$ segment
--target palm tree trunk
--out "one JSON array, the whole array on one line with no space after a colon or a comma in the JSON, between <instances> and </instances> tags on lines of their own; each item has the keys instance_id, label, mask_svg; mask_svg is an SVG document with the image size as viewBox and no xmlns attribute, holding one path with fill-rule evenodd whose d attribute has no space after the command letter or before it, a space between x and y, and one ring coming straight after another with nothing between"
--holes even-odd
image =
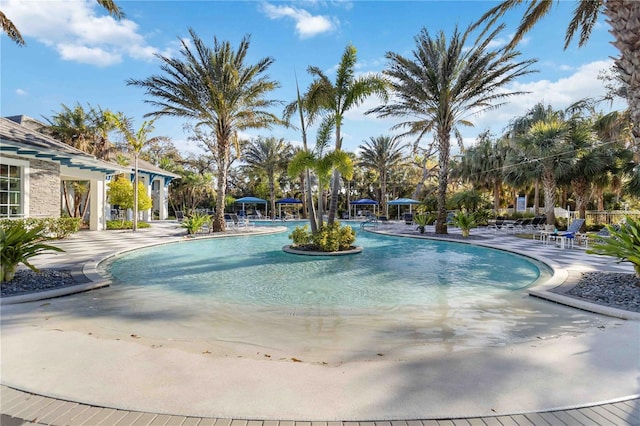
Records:
<instances>
[{"instance_id":1,"label":"palm tree trunk","mask_svg":"<svg viewBox=\"0 0 640 426\"><path fill-rule=\"evenodd\" d=\"M445 130L438 132L439 148L439 164L437 200L437 207L438 207L436 228L435 230L436 234L447 234L447 225L446 221L447 217L446 203L448 180L448 167L450 152L450 132Z\"/></svg>"},{"instance_id":2,"label":"palm tree trunk","mask_svg":"<svg viewBox=\"0 0 640 426\"><path fill-rule=\"evenodd\" d=\"M318 226L316 214L313 201L313 194L311 188L311 175L309 170L307 169L305 173L306 200L308 208L309 220L312 234L316 234L318 231Z\"/></svg>"},{"instance_id":3,"label":"palm tree trunk","mask_svg":"<svg viewBox=\"0 0 640 426\"><path fill-rule=\"evenodd\" d=\"M574 194L576 205L576 209L579 213L579 218L584 219L586 218L586 207L588 200L588 190L589 188L585 178L580 176L572 181L572 186Z\"/></svg>"},{"instance_id":4,"label":"palm tree trunk","mask_svg":"<svg viewBox=\"0 0 640 426\"><path fill-rule=\"evenodd\" d=\"M496 215L498 214L500 207L500 181L496 178L493 183L494 201L494 211Z\"/></svg>"},{"instance_id":5,"label":"palm tree trunk","mask_svg":"<svg viewBox=\"0 0 640 426\"><path fill-rule=\"evenodd\" d=\"M226 227L224 217L227 178L229 165L229 142L226 138L226 143L222 140L222 136L217 136L218 141L220 142L217 146L217 154L215 157L218 164L217 182L216 207L213 224L213 232L224 232Z\"/></svg>"},{"instance_id":6,"label":"palm tree trunk","mask_svg":"<svg viewBox=\"0 0 640 426\"><path fill-rule=\"evenodd\" d=\"M640 49L638 49L638 34L640 34L640 2L633 0L605 0L603 13L608 17L607 21L611 26L610 32L615 40L612 44L620 51L621 55L615 59L616 67L619 71L621 79L627 86L627 100L631 114L632 128L636 158L636 163L640 156Z\"/></svg>"},{"instance_id":7,"label":"palm tree trunk","mask_svg":"<svg viewBox=\"0 0 640 426\"><path fill-rule=\"evenodd\" d=\"M63 189L64 198L67 211L70 217L72 217L72 215L69 198L67 183L69 181L63 181L62 185Z\"/></svg>"},{"instance_id":8,"label":"palm tree trunk","mask_svg":"<svg viewBox=\"0 0 640 426\"><path fill-rule=\"evenodd\" d=\"M555 197L556 187L554 175L552 170L545 169L543 173L542 179L544 198L544 204L547 224L555 224L555 215L554 211L555 207Z\"/></svg>"},{"instance_id":9,"label":"palm tree trunk","mask_svg":"<svg viewBox=\"0 0 640 426\"><path fill-rule=\"evenodd\" d=\"M136 151L134 154L134 189L133 193L134 199L132 228L133 232L137 232L138 212L138 184L139 180L138 171L138 159L139 155Z\"/></svg>"},{"instance_id":10,"label":"palm tree trunk","mask_svg":"<svg viewBox=\"0 0 640 426\"><path fill-rule=\"evenodd\" d=\"M338 170L334 170L333 175L333 179L331 189L331 196L329 205L328 220L328 224L331 225L334 221L336 216L340 185L341 185L341 178L340 174ZM336 125L335 134L336 132L336 142L335 147L336 151L341 150L341 127L339 121Z\"/></svg>"},{"instance_id":11,"label":"palm tree trunk","mask_svg":"<svg viewBox=\"0 0 640 426\"><path fill-rule=\"evenodd\" d=\"M539 183L540 183L538 179L536 179L534 185L534 213L537 217L539 214L540 207L539 200L540 195L539 192Z\"/></svg>"},{"instance_id":12,"label":"palm tree trunk","mask_svg":"<svg viewBox=\"0 0 640 426\"><path fill-rule=\"evenodd\" d=\"M412 195L413 200L414 199L418 199L418 198L422 192L424 187L424 183L427 179L429 175L429 171L427 167L428 156L425 156L423 160L421 165L422 169L422 178L416 187Z\"/></svg>"},{"instance_id":13,"label":"palm tree trunk","mask_svg":"<svg viewBox=\"0 0 640 426\"><path fill-rule=\"evenodd\" d=\"M275 214L276 210L275 205L275 188L274 179L275 179L273 175L268 176L269 183L269 187L271 210L272 211L271 215L272 219L275 219Z\"/></svg>"}]
</instances>

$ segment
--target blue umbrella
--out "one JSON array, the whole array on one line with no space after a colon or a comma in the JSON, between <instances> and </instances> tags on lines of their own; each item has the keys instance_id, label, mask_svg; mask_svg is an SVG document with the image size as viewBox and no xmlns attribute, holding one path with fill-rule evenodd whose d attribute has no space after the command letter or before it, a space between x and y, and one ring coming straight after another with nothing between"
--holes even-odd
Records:
<instances>
[{"instance_id":1,"label":"blue umbrella","mask_svg":"<svg viewBox=\"0 0 640 426\"><path fill-rule=\"evenodd\" d=\"M242 203L242 211L245 211L245 204L265 204L265 214L266 216L266 212L267 201L266 200L255 197L243 197L241 198L236 200L235 203Z\"/></svg>"},{"instance_id":2,"label":"blue umbrella","mask_svg":"<svg viewBox=\"0 0 640 426\"><path fill-rule=\"evenodd\" d=\"M277 202L275 203L279 205L279 217L282 218L282 213L281 208L282 204L302 204L302 201L298 199L292 198L285 198L283 199L275 201Z\"/></svg>"},{"instance_id":3,"label":"blue umbrella","mask_svg":"<svg viewBox=\"0 0 640 426\"><path fill-rule=\"evenodd\" d=\"M411 213L412 209L412 205L417 205L421 203L420 201L408 198L398 198L400 199L393 200L388 202L388 205L409 205L409 213ZM398 209L398 219L400 216L400 212Z\"/></svg>"},{"instance_id":4,"label":"blue umbrella","mask_svg":"<svg viewBox=\"0 0 640 426\"><path fill-rule=\"evenodd\" d=\"M374 200L364 198L366 199L361 199L350 202L350 204L354 206L363 205L373 205L374 207L374 215L375 213L375 208L378 204L378 202ZM354 213L355 211L355 206L354 208ZM355 213L354 216L356 216Z\"/></svg>"}]
</instances>

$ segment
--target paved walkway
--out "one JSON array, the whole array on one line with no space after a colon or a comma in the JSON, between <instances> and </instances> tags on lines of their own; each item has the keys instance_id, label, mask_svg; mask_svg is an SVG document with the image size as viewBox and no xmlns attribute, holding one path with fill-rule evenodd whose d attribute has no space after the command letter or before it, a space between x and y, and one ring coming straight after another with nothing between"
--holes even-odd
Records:
<instances>
[{"instance_id":1,"label":"paved walkway","mask_svg":"<svg viewBox=\"0 0 640 426\"><path fill-rule=\"evenodd\" d=\"M640 400L637 395L638 369L622 370L628 358L619 365L607 365L605 369L614 375L614 370L620 370L626 377L630 371L636 383L635 392L623 391L619 399L604 401L600 400L594 404L592 398L585 396L585 406L557 407L553 409L527 413L520 413L516 410L494 416L486 415L460 417L450 416L443 418L438 416L429 420L395 421L390 420L378 421L373 417L367 422L309 422L274 420L253 420L230 418L193 417L104 407L98 403L83 404L22 391L8 386L4 379L6 372L3 360L2 384L0 388L1 417L0 422L3 426L24 424L79 425L170 425L272 426L378 426L466 425L585 425L601 424L622 425L640 425ZM67 269L81 270L91 277L97 261L116 252L149 244L181 240L184 230L177 228L175 223L157 223L151 230L143 230L135 234L128 232L80 232L68 240L57 243L66 250L63 255L49 255L38 258L37 265L43 267L61 266ZM547 261L566 273L565 278L570 274L593 270L632 271L629 267L618 265L610 259L585 255L581 249L566 250L504 235L497 235L487 232L487 238L481 244L522 252ZM637 340L637 322L631 321L631 327L620 328L621 333L612 337L615 349L624 352L630 348L622 348L618 339L629 339L629 330L636 329L636 335L630 339ZM395 225L380 226L379 231L400 234L409 232L407 227ZM632 344L630 354L631 360L639 358L635 348ZM598 386L608 386L603 382L592 382L594 395ZM604 361L603 354L592 356L595 363ZM4 331L11 330L11 324L3 324L3 339L6 343ZM56 395L56 383L52 382L50 386L52 395ZM595 353L600 349L594 344L589 350ZM2 349L4 355L7 348L5 342ZM122 389L124 397L128 389ZM585 389L585 395L589 395L589 389ZM563 357L562 353L558 352L557 357ZM548 346L557 349L562 347Z\"/></svg>"}]
</instances>

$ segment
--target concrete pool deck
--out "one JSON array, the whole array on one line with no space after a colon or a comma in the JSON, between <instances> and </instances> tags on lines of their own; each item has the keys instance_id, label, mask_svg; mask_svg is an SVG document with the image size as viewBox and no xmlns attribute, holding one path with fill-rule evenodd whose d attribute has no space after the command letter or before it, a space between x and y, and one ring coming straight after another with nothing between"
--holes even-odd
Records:
<instances>
[{"instance_id":1,"label":"concrete pool deck","mask_svg":"<svg viewBox=\"0 0 640 426\"><path fill-rule=\"evenodd\" d=\"M457 350L445 347L401 358L352 359L339 365L324 365L295 358L294 354L276 359L214 356L210 353L185 350L179 341L163 346L141 334L133 334L126 330L101 330L111 324L84 311L74 311L74 297L99 303L103 289L81 295L2 307L2 413L24 419L38 418L44 424L174 424L212 424L211 418L227 419L264 421L287 420L312 421L383 421L417 419L453 419L433 424L596 424L640 424L639 391L640 328L638 322L597 316L599 325L578 333L550 336L506 346ZM41 267L60 266L91 271L97 261L116 252L150 244L181 240L185 231L166 221L141 232L81 232L58 244L67 251L63 254L42 256L36 264ZM509 236L487 233L488 238L480 243L494 247L525 252L534 257L545 258L560 269L575 273L592 270L632 270L603 257L587 256L580 249L565 250ZM407 232L403 224L380 226L380 231L392 233ZM124 320L134 325L146 319L134 315ZM567 312L567 322L573 321L573 308L557 307Z\"/></svg>"}]
</instances>

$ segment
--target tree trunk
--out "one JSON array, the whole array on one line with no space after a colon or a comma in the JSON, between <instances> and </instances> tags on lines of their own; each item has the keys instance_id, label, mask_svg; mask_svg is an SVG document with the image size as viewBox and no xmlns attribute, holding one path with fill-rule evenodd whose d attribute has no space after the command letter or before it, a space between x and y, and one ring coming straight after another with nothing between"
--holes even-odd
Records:
<instances>
[{"instance_id":1,"label":"tree trunk","mask_svg":"<svg viewBox=\"0 0 640 426\"><path fill-rule=\"evenodd\" d=\"M341 178L340 174L338 170L334 170L332 183L331 190L331 196L329 205L328 218L328 224L331 225L334 221L336 216L339 193L339 191L341 184ZM337 120L335 134L336 132L336 139L335 150L337 151L341 150L341 126L339 121Z\"/></svg>"},{"instance_id":2,"label":"tree trunk","mask_svg":"<svg viewBox=\"0 0 640 426\"><path fill-rule=\"evenodd\" d=\"M615 64L622 80L627 86L627 101L631 113L632 133L634 144L635 162L640 161L640 42L640 2L633 0L605 0L604 5L604 14L608 17L607 21L611 26L610 32L615 39L612 43L620 52L620 56L615 59Z\"/></svg>"},{"instance_id":3,"label":"tree trunk","mask_svg":"<svg viewBox=\"0 0 640 426\"><path fill-rule=\"evenodd\" d=\"M588 201L588 195L589 185L584 177L578 177L572 181L572 186L576 203L576 209L579 213L579 218L584 219L586 218L586 208Z\"/></svg>"},{"instance_id":4,"label":"tree trunk","mask_svg":"<svg viewBox=\"0 0 640 426\"><path fill-rule=\"evenodd\" d=\"M539 188L540 184L539 179L535 179L534 190L534 213L537 217L539 214L540 208L539 199L540 195L539 192Z\"/></svg>"},{"instance_id":5,"label":"tree trunk","mask_svg":"<svg viewBox=\"0 0 640 426\"><path fill-rule=\"evenodd\" d=\"M426 155L422 163L422 178L421 180L416 187L412 195L413 200L414 199L418 199L418 198L422 192L424 187L424 183L427 179L429 175L429 171L427 167L427 164L428 158Z\"/></svg>"},{"instance_id":6,"label":"tree trunk","mask_svg":"<svg viewBox=\"0 0 640 426\"><path fill-rule=\"evenodd\" d=\"M271 205L272 213L271 215L272 219L275 219L275 214L276 210L275 205L275 182L274 184L275 177L271 174L268 178L269 182L270 203Z\"/></svg>"},{"instance_id":7,"label":"tree trunk","mask_svg":"<svg viewBox=\"0 0 640 426\"><path fill-rule=\"evenodd\" d=\"M436 234L447 234L447 225L446 221L447 217L446 203L448 179L448 167L450 151L450 132L444 130L439 132L438 131L439 149L439 170L438 175L439 179L438 183L437 200L437 205L438 209L437 216L436 228L435 230Z\"/></svg>"},{"instance_id":8,"label":"tree trunk","mask_svg":"<svg viewBox=\"0 0 640 426\"><path fill-rule=\"evenodd\" d=\"M217 139L219 142L217 146L217 152L215 156L218 164L217 182L216 207L213 224L213 232L224 232L226 228L224 217L226 190L227 177L229 165L229 143L227 139L221 143L222 139L219 135Z\"/></svg>"},{"instance_id":9,"label":"tree trunk","mask_svg":"<svg viewBox=\"0 0 640 426\"><path fill-rule=\"evenodd\" d=\"M497 216L500 209L500 181L496 178L493 183L494 201L494 211L496 216Z\"/></svg>"},{"instance_id":10,"label":"tree trunk","mask_svg":"<svg viewBox=\"0 0 640 426\"><path fill-rule=\"evenodd\" d=\"M314 205L313 200L313 194L311 188L311 172L307 169L305 173L306 179L305 178L306 192L306 200L308 208L309 220L312 234L316 234L318 230L318 226L316 214Z\"/></svg>"},{"instance_id":11,"label":"tree trunk","mask_svg":"<svg viewBox=\"0 0 640 426\"><path fill-rule=\"evenodd\" d=\"M546 218L546 223L551 225L555 224L555 201L556 183L554 175L552 170L545 169L543 173L542 179L544 198L544 206Z\"/></svg>"},{"instance_id":12,"label":"tree trunk","mask_svg":"<svg viewBox=\"0 0 640 426\"><path fill-rule=\"evenodd\" d=\"M139 180L138 171L138 161L139 153L135 152L134 155L134 189L133 193L134 197L133 208L133 212L132 231L135 232L137 231L138 215L138 184Z\"/></svg>"}]
</instances>

